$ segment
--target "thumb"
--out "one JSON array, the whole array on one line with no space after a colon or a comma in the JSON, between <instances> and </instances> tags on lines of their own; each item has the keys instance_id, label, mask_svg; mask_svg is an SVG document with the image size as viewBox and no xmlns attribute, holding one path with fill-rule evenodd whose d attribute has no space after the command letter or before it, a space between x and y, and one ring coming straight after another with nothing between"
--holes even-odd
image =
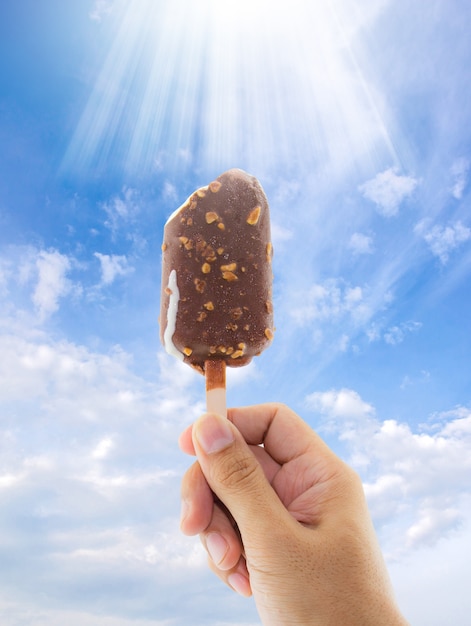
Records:
<instances>
[{"instance_id":1,"label":"thumb","mask_svg":"<svg viewBox=\"0 0 471 626\"><path fill-rule=\"evenodd\" d=\"M202 470L211 489L230 511L236 522L244 540L268 539L267 533L273 535L273 529L292 519L268 481L260 465L239 431L230 421L217 415L207 414L198 419L193 426L192 433L194 447Z\"/></svg>"}]
</instances>

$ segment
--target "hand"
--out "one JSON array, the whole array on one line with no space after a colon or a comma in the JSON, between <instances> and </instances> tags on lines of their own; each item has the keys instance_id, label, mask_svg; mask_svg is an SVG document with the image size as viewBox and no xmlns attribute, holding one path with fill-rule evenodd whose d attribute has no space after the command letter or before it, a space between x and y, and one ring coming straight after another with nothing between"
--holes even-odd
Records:
<instances>
[{"instance_id":1,"label":"hand","mask_svg":"<svg viewBox=\"0 0 471 626\"><path fill-rule=\"evenodd\" d=\"M181 435L180 444L183 451L197 456L198 461L185 473L182 485L182 531L188 535L199 534L208 552L210 567L221 579L243 595L253 594L264 626L308 625L317 626L397 626L406 624L395 604L388 576L372 525L358 475L337 457L297 415L283 405L267 404L229 410L228 420L214 415L204 415Z\"/></svg>"}]
</instances>

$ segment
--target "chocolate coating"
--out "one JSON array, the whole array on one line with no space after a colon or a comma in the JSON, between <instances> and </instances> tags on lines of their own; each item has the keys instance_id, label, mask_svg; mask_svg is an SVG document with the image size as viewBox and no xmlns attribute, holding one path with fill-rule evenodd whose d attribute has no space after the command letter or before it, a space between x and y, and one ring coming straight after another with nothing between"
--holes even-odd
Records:
<instances>
[{"instance_id":1,"label":"chocolate coating","mask_svg":"<svg viewBox=\"0 0 471 626\"><path fill-rule=\"evenodd\" d=\"M160 331L161 339L168 352L190 364L203 374L207 359L221 359L233 367L245 365L269 345L273 337L272 274L272 248L270 237L269 206L263 190L256 178L239 169L230 169L206 187L197 190L169 219L164 229Z\"/></svg>"}]
</instances>

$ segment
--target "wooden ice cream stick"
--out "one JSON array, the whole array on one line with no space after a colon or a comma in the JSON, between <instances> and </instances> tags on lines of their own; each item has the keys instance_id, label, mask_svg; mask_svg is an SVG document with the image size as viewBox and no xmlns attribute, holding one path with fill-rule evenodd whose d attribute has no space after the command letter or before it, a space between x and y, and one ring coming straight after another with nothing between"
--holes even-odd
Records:
<instances>
[{"instance_id":1,"label":"wooden ice cream stick","mask_svg":"<svg viewBox=\"0 0 471 626\"><path fill-rule=\"evenodd\" d=\"M226 363L221 359L213 359L205 361L206 396L207 412L220 415L227 418L226 395Z\"/></svg>"}]
</instances>

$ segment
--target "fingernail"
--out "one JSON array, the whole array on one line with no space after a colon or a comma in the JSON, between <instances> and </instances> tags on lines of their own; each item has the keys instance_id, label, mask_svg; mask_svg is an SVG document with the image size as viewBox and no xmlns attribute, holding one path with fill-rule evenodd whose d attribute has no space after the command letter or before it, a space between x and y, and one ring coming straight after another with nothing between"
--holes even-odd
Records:
<instances>
[{"instance_id":1,"label":"fingernail","mask_svg":"<svg viewBox=\"0 0 471 626\"><path fill-rule=\"evenodd\" d=\"M215 532L210 532L206 537L206 547L211 558L215 564L215 565L219 565L223 560L226 554L228 549L228 545L225 539L220 534Z\"/></svg>"},{"instance_id":2,"label":"fingernail","mask_svg":"<svg viewBox=\"0 0 471 626\"><path fill-rule=\"evenodd\" d=\"M205 453L209 454L218 452L229 446L234 440L233 434L226 419L216 415L209 414L202 417L194 424L193 433Z\"/></svg>"},{"instance_id":3,"label":"fingernail","mask_svg":"<svg viewBox=\"0 0 471 626\"><path fill-rule=\"evenodd\" d=\"M228 583L234 590L241 595L246 597L251 595L250 584L248 580L244 575L237 573L233 573L228 576Z\"/></svg>"}]
</instances>

